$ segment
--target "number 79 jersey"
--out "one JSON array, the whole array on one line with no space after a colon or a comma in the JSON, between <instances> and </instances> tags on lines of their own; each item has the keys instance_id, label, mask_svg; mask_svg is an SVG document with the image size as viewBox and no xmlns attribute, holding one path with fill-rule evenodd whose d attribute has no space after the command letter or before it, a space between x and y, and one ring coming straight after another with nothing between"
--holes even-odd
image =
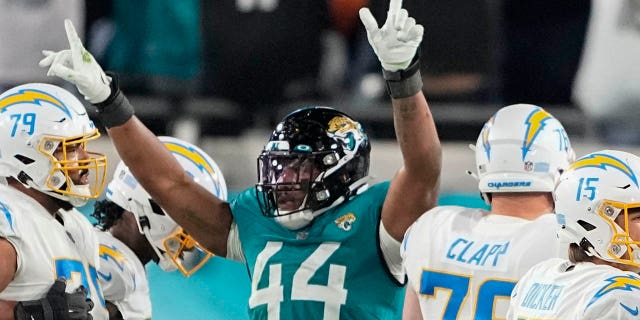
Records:
<instances>
[{"instance_id":1,"label":"number 79 jersey","mask_svg":"<svg viewBox=\"0 0 640 320\"><path fill-rule=\"evenodd\" d=\"M10 301L26 301L44 298L47 292L58 277L67 278L66 292L71 292L82 284L88 291L88 297L95 303L91 313L94 319L99 320L108 318L102 293L97 277L98 251L98 241L88 220L75 209L59 213L64 225L33 199L10 187L0 184L0 236L10 242L17 252L17 268L14 277L7 287L0 294L0 299Z\"/></svg>"},{"instance_id":2,"label":"number 79 jersey","mask_svg":"<svg viewBox=\"0 0 640 320\"><path fill-rule=\"evenodd\" d=\"M320 215L309 227L296 231L290 231L273 220L262 215L256 199L254 189L246 190L230 203L252 281L252 288L249 303L250 319L396 319L400 318L404 291L401 284L397 283L388 271L384 259L379 252L378 231L381 210L388 188L388 182L374 186L352 199Z\"/></svg>"},{"instance_id":3,"label":"number 79 jersey","mask_svg":"<svg viewBox=\"0 0 640 320\"><path fill-rule=\"evenodd\" d=\"M491 214L484 210L452 206L435 207L421 216L407 231L401 249L403 264L409 283L409 290L415 290L424 319L490 319L505 318L509 304L510 295L517 281L536 263L553 257L566 256L567 246L561 245L556 236L556 223L554 214L545 214L534 220Z\"/></svg>"}]
</instances>

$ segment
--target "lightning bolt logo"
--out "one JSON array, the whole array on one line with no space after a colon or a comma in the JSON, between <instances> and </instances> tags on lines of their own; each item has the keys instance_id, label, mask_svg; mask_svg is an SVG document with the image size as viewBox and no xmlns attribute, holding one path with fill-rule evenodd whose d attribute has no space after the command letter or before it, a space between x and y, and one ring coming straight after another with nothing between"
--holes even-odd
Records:
<instances>
[{"instance_id":1,"label":"lightning bolt logo","mask_svg":"<svg viewBox=\"0 0 640 320\"><path fill-rule=\"evenodd\" d=\"M531 112L525 121L527 127L524 138L522 150L522 160L524 160L539 133L543 130L546 125L546 121L547 121L553 117L542 108L537 108Z\"/></svg>"},{"instance_id":2,"label":"lightning bolt logo","mask_svg":"<svg viewBox=\"0 0 640 320\"><path fill-rule=\"evenodd\" d=\"M635 174L631 168L625 163L621 160L608 154L596 153L581 158L576 161L570 165L569 170L576 170L581 168L590 167L600 168L607 171L607 167L613 168L623 173L633 181L636 186L638 186L637 178Z\"/></svg>"},{"instance_id":3,"label":"lightning bolt logo","mask_svg":"<svg viewBox=\"0 0 640 320\"><path fill-rule=\"evenodd\" d=\"M13 232L13 226L12 217L11 213L5 205L5 204L0 202L0 212L1 210L4 214L9 224L10 228Z\"/></svg>"},{"instance_id":4,"label":"lightning bolt logo","mask_svg":"<svg viewBox=\"0 0 640 320\"><path fill-rule=\"evenodd\" d=\"M31 103L36 104L42 106L46 106L42 103L47 101L47 105L51 105L58 109L70 117L72 116L69 110L64 103L59 100L55 97L46 92L40 90L30 89L23 89L11 95L6 96L0 100L0 112L4 112L10 107L17 104L24 103Z\"/></svg>"},{"instance_id":5,"label":"lightning bolt logo","mask_svg":"<svg viewBox=\"0 0 640 320\"><path fill-rule=\"evenodd\" d=\"M213 167L205 157L199 152L193 148L175 143L169 142L164 142L165 147L171 152L187 159L194 163L202 172L206 172L213 177L215 177L216 173L213 168Z\"/></svg>"},{"instance_id":6,"label":"lightning bolt logo","mask_svg":"<svg viewBox=\"0 0 640 320\"><path fill-rule=\"evenodd\" d=\"M489 134L495 120L496 115L494 115L485 123L482 129L481 134L483 147L487 156L487 159L490 160L491 152L491 146L489 140Z\"/></svg>"},{"instance_id":7,"label":"lightning bolt logo","mask_svg":"<svg viewBox=\"0 0 640 320\"><path fill-rule=\"evenodd\" d=\"M116 251L118 250L114 247L109 246L102 244L99 247L99 254L100 258L106 261L112 260L118 268L121 272L124 268L124 264L126 260L120 251Z\"/></svg>"},{"instance_id":8,"label":"lightning bolt logo","mask_svg":"<svg viewBox=\"0 0 640 320\"><path fill-rule=\"evenodd\" d=\"M604 281L609 282L599 290L598 290L585 309L587 308L596 301L603 296L607 294L616 290L629 291L636 291L640 292L640 278L636 277L632 275L627 275L625 276L616 276L609 278Z\"/></svg>"}]
</instances>

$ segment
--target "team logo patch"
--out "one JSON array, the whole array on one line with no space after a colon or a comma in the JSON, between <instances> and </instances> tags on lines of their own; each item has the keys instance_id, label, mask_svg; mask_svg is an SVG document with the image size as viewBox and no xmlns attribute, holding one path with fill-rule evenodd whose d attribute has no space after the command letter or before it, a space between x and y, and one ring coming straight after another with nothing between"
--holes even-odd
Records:
<instances>
[{"instance_id":1,"label":"team logo patch","mask_svg":"<svg viewBox=\"0 0 640 320\"><path fill-rule=\"evenodd\" d=\"M356 219L356 216L352 213L348 213L336 219L334 222L338 227L346 231L349 231L352 227L352 226Z\"/></svg>"},{"instance_id":2,"label":"team logo patch","mask_svg":"<svg viewBox=\"0 0 640 320\"><path fill-rule=\"evenodd\" d=\"M524 164L524 170L527 172L531 172L534 168L533 162L529 161L526 161Z\"/></svg>"},{"instance_id":3,"label":"team logo patch","mask_svg":"<svg viewBox=\"0 0 640 320\"><path fill-rule=\"evenodd\" d=\"M607 294L617 290L626 291L640 291L640 278L632 275L626 275L624 276L614 276L609 278L605 280L606 283L592 298L585 309L588 308L595 302L603 296L607 295Z\"/></svg>"},{"instance_id":4,"label":"team logo patch","mask_svg":"<svg viewBox=\"0 0 640 320\"><path fill-rule=\"evenodd\" d=\"M102 243L99 247L99 257L106 261L112 260L118 268L119 270L123 270L126 259L118 249L114 246L109 246Z\"/></svg>"}]
</instances>

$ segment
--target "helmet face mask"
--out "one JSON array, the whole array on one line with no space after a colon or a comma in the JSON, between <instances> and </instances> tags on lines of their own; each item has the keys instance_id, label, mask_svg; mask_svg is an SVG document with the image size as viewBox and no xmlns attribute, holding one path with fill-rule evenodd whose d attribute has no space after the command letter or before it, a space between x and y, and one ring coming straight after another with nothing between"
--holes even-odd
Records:
<instances>
[{"instance_id":1,"label":"helmet face mask","mask_svg":"<svg viewBox=\"0 0 640 320\"><path fill-rule=\"evenodd\" d=\"M49 177L46 181L46 186L54 192L71 197L84 197L91 199L99 197L104 187L106 174L106 160L105 156L99 153L86 151L87 142L95 140L101 135L97 132L85 136L63 139L56 137L43 137L38 148L41 152L50 156L53 165ZM53 154L48 154L47 147L52 144L58 145ZM86 154L86 158L82 156L82 153Z\"/></svg>"},{"instance_id":2,"label":"helmet face mask","mask_svg":"<svg viewBox=\"0 0 640 320\"><path fill-rule=\"evenodd\" d=\"M147 238L158 258L158 264L164 271L172 271L178 269L187 277L197 271L212 255L203 248L174 221L164 211L150 196L138 182L124 163L120 162L115 170L113 179L109 184L107 190L107 198L134 215L140 232ZM227 196L226 183L219 167L206 153L196 146L178 139L170 137L158 137L165 146L176 158L185 170L197 183L222 200L226 200Z\"/></svg>"},{"instance_id":3,"label":"helmet face mask","mask_svg":"<svg viewBox=\"0 0 640 320\"><path fill-rule=\"evenodd\" d=\"M487 194L502 192L552 192L562 171L574 160L575 156L567 135L561 123L550 114L538 106L523 104L518 104L502 108L487 121L478 137L475 147L477 173L479 180L479 187L484 199L488 202Z\"/></svg>"},{"instance_id":4,"label":"helmet face mask","mask_svg":"<svg viewBox=\"0 0 640 320\"><path fill-rule=\"evenodd\" d=\"M577 244L590 255L611 262L632 266L636 268L640 268L640 188L637 175L640 171L640 157L624 152L611 150L603 150L585 156L575 161L562 176L555 193L556 212L560 228L559 235L570 242Z\"/></svg>"},{"instance_id":5,"label":"helmet face mask","mask_svg":"<svg viewBox=\"0 0 640 320\"><path fill-rule=\"evenodd\" d=\"M88 117L85 108L75 96L63 89L52 85L36 83L19 86L8 90L0 96L0 130L5 133L0 138L0 174L13 177L24 184L49 195L66 201L75 206L82 206L90 199L98 198L102 193L106 177L106 157L100 153L87 151L87 143L98 138L100 134Z\"/></svg>"},{"instance_id":6,"label":"helmet face mask","mask_svg":"<svg viewBox=\"0 0 640 320\"><path fill-rule=\"evenodd\" d=\"M258 182L256 186L256 195L263 214L267 217L273 218L286 228L293 230L306 226L317 216L329 209L347 200L360 189L366 186L368 176L370 147L369 140L361 125L342 112L326 107L309 107L294 111L285 117L274 130L269 141L258 158Z\"/></svg>"},{"instance_id":7,"label":"helmet face mask","mask_svg":"<svg viewBox=\"0 0 640 320\"><path fill-rule=\"evenodd\" d=\"M319 173L326 171L320 160L328 155L324 152L306 155L295 154L285 155L261 155L259 159L259 166L260 188L269 208L266 215L271 217L282 216L309 209L314 211L320 209L323 201L327 200L326 190ZM310 191L318 190L317 195Z\"/></svg>"}]
</instances>

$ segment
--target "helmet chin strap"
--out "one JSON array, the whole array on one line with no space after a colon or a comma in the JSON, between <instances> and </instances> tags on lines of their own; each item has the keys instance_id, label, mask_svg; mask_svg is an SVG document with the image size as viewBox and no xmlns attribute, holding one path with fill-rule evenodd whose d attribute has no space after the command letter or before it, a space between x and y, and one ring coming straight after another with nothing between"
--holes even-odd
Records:
<instances>
[{"instance_id":1,"label":"helmet chin strap","mask_svg":"<svg viewBox=\"0 0 640 320\"><path fill-rule=\"evenodd\" d=\"M69 203L75 207L81 207L87 204L88 200L85 198L61 194L54 191L48 190L43 190L32 181L34 180L28 180L26 185L31 188L38 190L52 197L65 201ZM89 185L86 186L86 191L89 192ZM76 189L77 191L81 191L81 189Z\"/></svg>"},{"instance_id":2,"label":"helmet chin strap","mask_svg":"<svg viewBox=\"0 0 640 320\"><path fill-rule=\"evenodd\" d=\"M276 209L281 214L273 218L282 226L292 231L303 228L310 224L316 217L340 204L345 201L345 197L341 196L330 205L317 211L313 211L309 209L302 210L306 203L306 198L298 209L300 211L294 212L297 210L288 210L288 211ZM360 194L369 188L367 183L370 178L369 176L365 176L349 186L351 195Z\"/></svg>"},{"instance_id":3,"label":"helmet chin strap","mask_svg":"<svg viewBox=\"0 0 640 320\"><path fill-rule=\"evenodd\" d=\"M168 272L172 272L178 269L178 268L174 263L168 256L166 253L161 252L157 246L151 241L150 228L145 226L143 229L143 231L147 239L150 243L152 248L156 254L158 258L158 265L163 271Z\"/></svg>"}]
</instances>

